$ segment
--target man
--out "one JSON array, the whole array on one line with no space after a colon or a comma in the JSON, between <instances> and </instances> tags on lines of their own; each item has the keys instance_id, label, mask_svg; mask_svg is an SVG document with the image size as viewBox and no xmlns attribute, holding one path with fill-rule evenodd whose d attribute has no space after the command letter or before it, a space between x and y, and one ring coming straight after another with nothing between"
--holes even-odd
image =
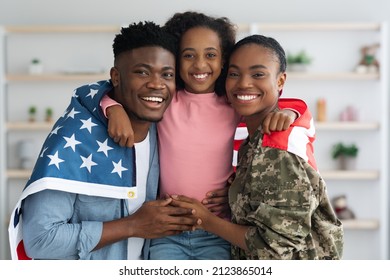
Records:
<instances>
[{"instance_id":1,"label":"man","mask_svg":"<svg viewBox=\"0 0 390 280\"><path fill-rule=\"evenodd\" d=\"M10 225L11 250L14 258L55 259L143 259L143 252L147 255L149 243L147 239L171 235L184 230L191 230L196 222L195 218L190 217L191 209L169 207L170 199L156 201L159 171L155 122L159 121L170 102L175 89L175 66L176 40L152 22L145 22L124 27L115 38L113 46L115 61L110 73L112 79L80 87L74 93L72 100L63 117L58 120L44 143L32 175L25 188L12 217ZM133 124L135 140L135 148L120 147L107 135L107 121L100 107L100 100L107 94L123 106Z\"/></svg>"}]
</instances>

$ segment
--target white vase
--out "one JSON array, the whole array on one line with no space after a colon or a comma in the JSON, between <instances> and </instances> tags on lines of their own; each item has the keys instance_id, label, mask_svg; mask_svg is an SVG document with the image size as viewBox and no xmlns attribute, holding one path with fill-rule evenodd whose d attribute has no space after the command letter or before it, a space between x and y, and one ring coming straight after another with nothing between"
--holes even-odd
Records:
<instances>
[{"instance_id":1,"label":"white vase","mask_svg":"<svg viewBox=\"0 0 390 280\"><path fill-rule=\"evenodd\" d=\"M356 161L357 161L356 157L347 156L343 156L343 155L339 157L339 169L342 170L355 170L356 168Z\"/></svg>"},{"instance_id":2,"label":"white vase","mask_svg":"<svg viewBox=\"0 0 390 280\"><path fill-rule=\"evenodd\" d=\"M21 140L18 144L17 150L18 156L20 160L20 168L25 169L31 169L33 166L35 162L35 145L34 140L30 139L24 139L26 140Z\"/></svg>"},{"instance_id":3,"label":"white vase","mask_svg":"<svg viewBox=\"0 0 390 280\"><path fill-rule=\"evenodd\" d=\"M32 75L38 75L43 73L43 64L41 63L31 63L29 67L29 73Z\"/></svg>"}]
</instances>

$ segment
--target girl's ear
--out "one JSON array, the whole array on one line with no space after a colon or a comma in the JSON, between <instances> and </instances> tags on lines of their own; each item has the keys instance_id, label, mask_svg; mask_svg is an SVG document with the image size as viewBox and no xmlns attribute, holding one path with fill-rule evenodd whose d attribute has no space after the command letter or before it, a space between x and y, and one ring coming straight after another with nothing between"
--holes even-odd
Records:
<instances>
[{"instance_id":1,"label":"girl's ear","mask_svg":"<svg viewBox=\"0 0 390 280\"><path fill-rule=\"evenodd\" d=\"M113 86L115 87L119 85L120 77L120 75L118 69L114 67L113 66L110 70L110 75Z\"/></svg>"}]
</instances>

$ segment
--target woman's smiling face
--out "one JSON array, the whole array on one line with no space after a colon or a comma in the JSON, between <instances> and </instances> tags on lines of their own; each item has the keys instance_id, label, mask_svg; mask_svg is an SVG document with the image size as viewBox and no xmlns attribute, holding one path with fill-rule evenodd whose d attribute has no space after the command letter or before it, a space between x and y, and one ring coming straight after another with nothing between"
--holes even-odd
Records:
<instances>
[{"instance_id":1,"label":"woman's smiling face","mask_svg":"<svg viewBox=\"0 0 390 280\"><path fill-rule=\"evenodd\" d=\"M233 52L230 58L229 63L228 73L226 81L226 89L229 100L234 108L243 116L247 117L257 115L265 116L269 112L275 109L278 103L279 93L282 89L286 78L286 74L279 71L279 60L274 51L254 43L250 43L241 46Z\"/></svg>"}]
</instances>

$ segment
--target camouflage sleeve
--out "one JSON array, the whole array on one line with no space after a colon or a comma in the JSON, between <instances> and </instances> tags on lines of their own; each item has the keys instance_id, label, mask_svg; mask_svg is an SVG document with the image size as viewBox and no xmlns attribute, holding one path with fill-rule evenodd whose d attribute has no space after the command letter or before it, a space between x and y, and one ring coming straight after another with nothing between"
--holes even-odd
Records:
<instances>
[{"instance_id":1,"label":"camouflage sleeve","mask_svg":"<svg viewBox=\"0 0 390 280\"><path fill-rule=\"evenodd\" d=\"M293 154L286 151L272 148L264 148L263 152L258 155L259 158L253 160L251 168L251 182L247 187L252 191L248 197L251 209L246 218L248 223L256 225L248 230L245 238L251 255L256 255L262 259L294 259L294 253L306 250L306 243L305 239L311 231L311 216L314 210L318 205L318 188L313 188L312 182L320 178L312 178L320 175L316 172L308 172L308 170L315 171L303 159Z\"/></svg>"}]
</instances>

